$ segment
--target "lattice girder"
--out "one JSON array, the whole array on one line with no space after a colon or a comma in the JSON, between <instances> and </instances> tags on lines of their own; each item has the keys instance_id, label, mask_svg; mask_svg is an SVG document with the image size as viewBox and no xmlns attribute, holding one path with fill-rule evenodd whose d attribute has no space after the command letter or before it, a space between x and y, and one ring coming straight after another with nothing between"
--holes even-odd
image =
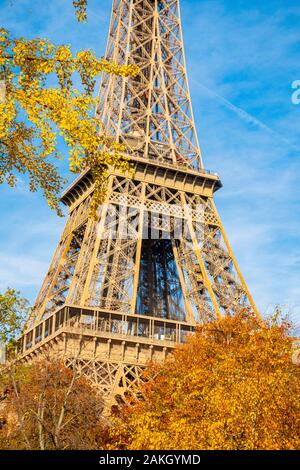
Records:
<instances>
[{"instance_id":1,"label":"lattice girder","mask_svg":"<svg viewBox=\"0 0 300 470\"><path fill-rule=\"evenodd\" d=\"M63 193L62 200L69 208L69 217L22 338L22 357L29 360L49 346L52 354L60 354L71 368L75 361L79 372L87 377L111 404L117 394L121 396L140 382L143 369L150 359L161 360L199 324L244 310L259 314L237 264L213 200L214 192L222 186L218 175L204 169L196 132L188 85L180 19L179 0L113 0L111 22L106 54L107 59L118 64L137 64L141 72L135 77L120 77L107 73L102 79L96 115L103 123L103 129L126 147L126 154L135 172L122 173L117 168L109 168L105 200L98 212L96 221L89 217L94 188L92 174L88 169Z\"/></svg>"},{"instance_id":2,"label":"lattice girder","mask_svg":"<svg viewBox=\"0 0 300 470\"><path fill-rule=\"evenodd\" d=\"M164 239L171 239L173 256L179 278L180 287L187 320L195 323L210 320L224 314L231 315L242 308L255 308L233 256L224 239L224 231L211 197L185 192L169 187L119 176L112 173L109 180L109 189L97 223L88 218L89 213L87 209L90 196L71 212L63 238L47 277L47 281L43 286L35 308L35 321L46 316L65 302L80 306L95 306L125 312L134 312L136 307L138 287L141 280L139 276L141 261L142 238L146 236ZM178 240L176 231L178 227L183 229ZM60 261L56 260L56 256L61 256Z\"/></svg>"},{"instance_id":3,"label":"lattice girder","mask_svg":"<svg viewBox=\"0 0 300 470\"><path fill-rule=\"evenodd\" d=\"M168 0L160 1L114 0L106 58L115 62L125 64L135 63L141 70L136 78L127 78L104 76L102 82L98 108L98 116L104 122L107 133L115 135L118 140L134 151L139 151L144 157L197 169L202 168L202 161L194 123L191 103L187 80L178 1Z\"/></svg>"}]
</instances>

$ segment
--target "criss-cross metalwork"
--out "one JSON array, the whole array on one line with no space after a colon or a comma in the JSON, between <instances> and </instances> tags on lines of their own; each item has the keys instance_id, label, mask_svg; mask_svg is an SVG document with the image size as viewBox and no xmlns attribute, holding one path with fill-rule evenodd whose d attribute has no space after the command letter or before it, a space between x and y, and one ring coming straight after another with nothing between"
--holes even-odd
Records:
<instances>
[{"instance_id":1,"label":"criss-cross metalwork","mask_svg":"<svg viewBox=\"0 0 300 470\"><path fill-rule=\"evenodd\" d=\"M226 315L233 315L243 310L258 313L234 257L213 200L213 193L222 186L217 175L204 169L196 133L187 78L178 0L114 0L106 55L107 59L119 64L138 64L140 71L136 78L104 75L101 85L97 113L107 133L126 146L128 156L134 168L134 173L123 174L109 167L105 202L99 210L98 220L89 219L89 209L94 187L91 174L87 171L66 190L61 201L69 207L69 217L22 339L21 354L24 359L30 360L45 351L62 356L68 365L73 364L96 385L110 402L141 380L141 371L150 359L160 360L191 333L196 325Z\"/></svg>"},{"instance_id":2,"label":"criss-cross metalwork","mask_svg":"<svg viewBox=\"0 0 300 470\"><path fill-rule=\"evenodd\" d=\"M106 57L109 60L119 64L137 64L141 70L136 78L124 78L105 75L101 87L101 98L98 109L99 118L105 123L105 128L110 135L115 135L118 141L139 152L144 158L167 163L184 165L188 168L198 169L203 168L195 127L187 79L178 0L159 1L155 0L114 0Z\"/></svg>"}]
</instances>

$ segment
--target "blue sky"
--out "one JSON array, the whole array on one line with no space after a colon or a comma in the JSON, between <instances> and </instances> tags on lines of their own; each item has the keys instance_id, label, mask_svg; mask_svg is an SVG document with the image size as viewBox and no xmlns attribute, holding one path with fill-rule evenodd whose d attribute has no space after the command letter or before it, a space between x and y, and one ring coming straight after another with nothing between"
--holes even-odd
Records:
<instances>
[{"instance_id":1,"label":"blue sky","mask_svg":"<svg viewBox=\"0 0 300 470\"><path fill-rule=\"evenodd\" d=\"M300 1L269 0L265 3L257 0L182 0L181 5L185 45L192 98L199 138L206 168L219 172L224 186L216 195L216 202L235 254L254 299L262 312L270 311L277 303L283 305L300 325L300 244L300 194L298 188L300 173L300 105L291 104L292 82L300 78ZM15 191L0 185L0 291L9 286L17 288L33 302L44 276L65 221L58 218L47 206L39 194L29 194L22 179ZM74 49L91 48L99 55L104 55L112 0L90 0L88 25L76 24L71 0L54 0L47 2L40 0L0 0L0 25L10 30L14 35L30 37L47 37L58 43L70 43Z\"/></svg>"}]
</instances>

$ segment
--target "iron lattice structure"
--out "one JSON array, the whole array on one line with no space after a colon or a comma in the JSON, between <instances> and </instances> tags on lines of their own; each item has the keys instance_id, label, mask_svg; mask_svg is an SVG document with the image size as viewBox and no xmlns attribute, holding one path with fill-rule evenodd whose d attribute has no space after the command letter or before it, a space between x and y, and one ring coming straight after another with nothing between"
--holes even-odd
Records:
<instances>
[{"instance_id":1,"label":"iron lattice structure","mask_svg":"<svg viewBox=\"0 0 300 470\"><path fill-rule=\"evenodd\" d=\"M61 201L69 207L69 217L22 339L22 357L27 360L40 356L43 351L63 357L67 364L73 364L97 386L111 403L116 395L122 394L140 380L142 370L150 359L161 360L194 329L195 325L225 315L232 315L246 308L258 313L234 257L213 200L213 193L221 187L219 176L204 169L196 133L187 78L178 0L114 0L106 55L107 59L119 64L137 64L141 70L136 78L107 75L103 77L96 113L104 124L105 131L127 147L129 158L134 167L134 174L122 174L113 168L109 169L106 198L96 221L88 217L93 188L92 176L88 171L79 177L63 194ZM178 227L184 227L180 236L176 236Z\"/></svg>"}]
</instances>

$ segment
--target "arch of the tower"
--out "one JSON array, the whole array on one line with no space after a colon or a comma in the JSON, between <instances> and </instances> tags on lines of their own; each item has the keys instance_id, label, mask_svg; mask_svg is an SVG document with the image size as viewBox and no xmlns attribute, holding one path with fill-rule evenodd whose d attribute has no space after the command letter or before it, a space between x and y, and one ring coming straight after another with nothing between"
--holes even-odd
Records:
<instances>
[{"instance_id":1,"label":"arch of the tower","mask_svg":"<svg viewBox=\"0 0 300 470\"><path fill-rule=\"evenodd\" d=\"M223 230L211 198L121 176L111 175L106 203L102 206L96 221L89 218L90 195L72 211L61 240L35 306L35 320L45 318L64 304L99 308L129 314L140 314L195 323L209 320L223 314L232 314L249 305L247 294L235 266L235 261L223 235Z\"/></svg>"}]
</instances>

